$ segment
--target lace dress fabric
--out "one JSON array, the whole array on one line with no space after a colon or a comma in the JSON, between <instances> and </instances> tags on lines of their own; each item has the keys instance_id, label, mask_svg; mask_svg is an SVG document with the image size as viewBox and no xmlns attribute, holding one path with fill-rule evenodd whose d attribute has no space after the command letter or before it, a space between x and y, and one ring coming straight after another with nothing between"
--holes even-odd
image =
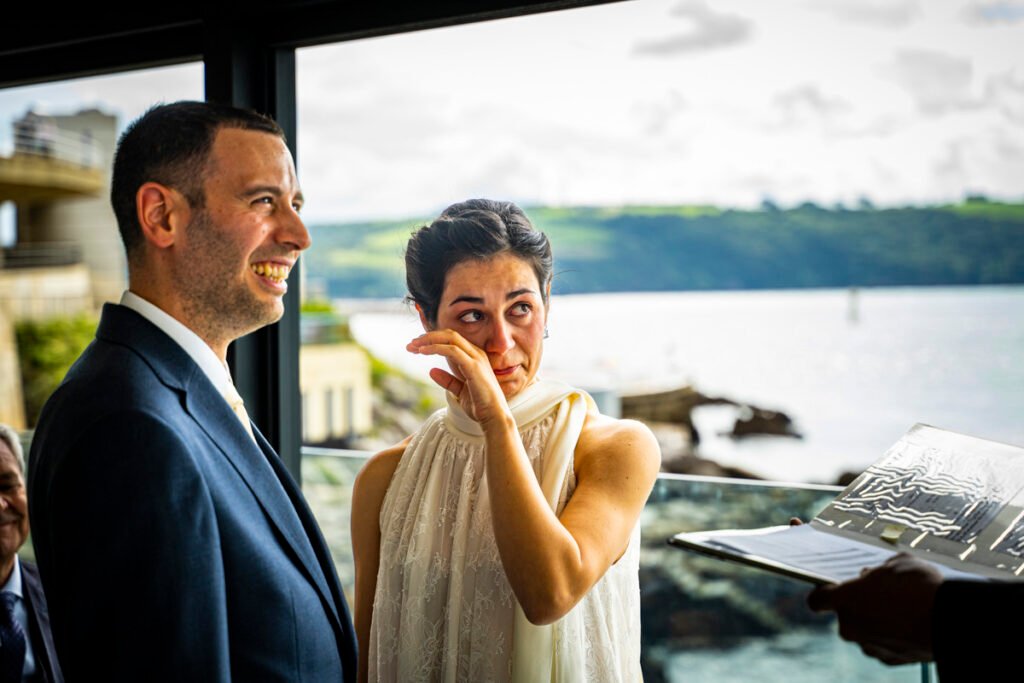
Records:
<instances>
[{"instance_id":1,"label":"lace dress fabric","mask_svg":"<svg viewBox=\"0 0 1024 683\"><path fill-rule=\"evenodd\" d=\"M461 431L445 409L430 417L409 444L388 488L381 510L381 548L368 657L370 681L511 681L516 600L502 567L494 537L485 469L483 437ZM554 624L554 662L575 662L560 679L618 682L641 680L638 566L639 558L639 523L631 536L626 552L567 615ZM539 478L543 471L544 447L555 421L554 406L529 424L517 416L524 447ZM576 487L575 476L570 462L555 511L560 512Z\"/></svg>"}]
</instances>

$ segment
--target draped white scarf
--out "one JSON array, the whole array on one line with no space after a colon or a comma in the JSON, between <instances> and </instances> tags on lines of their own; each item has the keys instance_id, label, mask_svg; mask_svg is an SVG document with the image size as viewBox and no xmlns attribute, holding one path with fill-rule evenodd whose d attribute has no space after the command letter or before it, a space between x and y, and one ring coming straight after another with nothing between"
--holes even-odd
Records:
<instances>
[{"instance_id":1,"label":"draped white scarf","mask_svg":"<svg viewBox=\"0 0 1024 683\"><path fill-rule=\"evenodd\" d=\"M596 404L587 393L560 382L546 380L533 383L511 399L509 405L518 428L524 430L536 421L545 417L557 406L557 413L542 457L543 469L539 482L545 499L556 514L560 512L557 508L564 482L574 461L573 455L589 409L596 412ZM552 625L537 626L528 621L517 601L516 605L512 660L513 683L536 683L540 682L565 683L583 681L585 672L584 647L560 647L561 657L555 658L557 629ZM464 412L453 395L448 394L448 421L461 432L483 437L482 427ZM575 609L562 617L562 621L582 618ZM582 627L563 630L570 633L583 633Z\"/></svg>"}]
</instances>

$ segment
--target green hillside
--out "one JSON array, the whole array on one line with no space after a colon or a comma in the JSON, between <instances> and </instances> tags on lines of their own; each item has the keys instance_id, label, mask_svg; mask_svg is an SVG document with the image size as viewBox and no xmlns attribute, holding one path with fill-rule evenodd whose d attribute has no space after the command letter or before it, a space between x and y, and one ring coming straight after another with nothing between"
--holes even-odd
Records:
<instances>
[{"instance_id":1,"label":"green hillside","mask_svg":"<svg viewBox=\"0 0 1024 683\"><path fill-rule=\"evenodd\" d=\"M532 221L552 240L556 264L555 293L912 285L954 285L1024 283L1024 206L972 198L962 204L932 207L828 209L809 204L787 210L768 205L760 210L738 210L691 206L527 208ZM305 257L311 281L324 284L330 297L399 297L404 295L402 251L411 231L427 219L310 226L315 245Z\"/></svg>"}]
</instances>

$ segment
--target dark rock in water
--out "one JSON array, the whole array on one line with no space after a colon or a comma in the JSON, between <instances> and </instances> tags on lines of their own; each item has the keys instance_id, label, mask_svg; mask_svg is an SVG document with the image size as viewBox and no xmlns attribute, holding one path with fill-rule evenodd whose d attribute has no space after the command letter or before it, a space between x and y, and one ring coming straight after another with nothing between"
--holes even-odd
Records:
<instances>
[{"instance_id":1,"label":"dark rock in water","mask_svg":"<svg viewBox=\"0 0 1024 683\"><path fill-rule=\"evenodd\" d=\"M704 406L732 406L737 414L732 430L721 435L737 438L759 435L782 436L803 438L794 426L793 420L785 413L737 402L727 398L705 395L693 387L685 386L673 390L646 394L621 396L621 417L641 420L650 426L657 436L662 449L663 459L662 470L678 474L747 478L760 478L746 471L721 465L699 457L698 450L701 438L692 418L695 410Z\"/></svg>"},{"instance_id":2,"label":"dark rock in water","mask_svg":"<svg viewBox=\"0 0 1024 683\"><path fill-rule=\"evenodd\" d=\"M700 436L695 427L692 418L692 412L696 407L704 405L738 405L729 399L706 396L692 387L687 386L672 390L647 394L621 396L621 416L646 422L657 422L681 425L687 430L691 446L696 447L700 442Z\"/></svg>"},{"instance_id":3,"label":"dark rock in water","mask_svg":"<svg viewBox=\"0 0 1024 683\"><path fill-rule=\"evenodd\" d=\"M737 438L755 435L762 435L785 436L797 438L802 438L801 434L795 430L792 419L783 412L759 408L750 405L744 407L740 414L736 419L730 436Z\"/></svg>"},{"instance_id":4,"label":"dark rock in water","mask_svg":"<svg viewBox=\"0 0 1024 683\"><path fill-rule=\"evenodd\" d=\"M662 471L677 474L750 479L762 479L761 477L740 468L722 465L714 461L691 454L673 456L671 457L664 457L662 463Z\"/></svg>"}]
</instances>

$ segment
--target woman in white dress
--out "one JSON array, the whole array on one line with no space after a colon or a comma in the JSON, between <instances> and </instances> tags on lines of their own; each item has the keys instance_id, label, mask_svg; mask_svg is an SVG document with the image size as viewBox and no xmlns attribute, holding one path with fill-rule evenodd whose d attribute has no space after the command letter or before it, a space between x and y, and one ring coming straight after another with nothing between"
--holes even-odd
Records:
<instances>
[{"instance_id":1,"label":"woman in white dress","mask_svg":"<svg viewBox=\"0 0 1024 683\"><path fill-rule=\"evenodd\" d=\"M660 453L652 433L640 423L601 416L588 395L566 385L537 378L547 321L552 268L550 243L514 204L473 199L453 206L412 236L406 252L407 284L426 333L408 343L409 352L444 357L450 370L432 369L429 377L447 391L448 409L436 412L413 436L373 457L359 474L353 490L352 533L356 570L355 621L360 650L360 681L640 681L639 565L639 517L660 467ZM594 330L594 344L615 333L614 309L610 307L606 327Z\"/></svg>"}]
</instances>

